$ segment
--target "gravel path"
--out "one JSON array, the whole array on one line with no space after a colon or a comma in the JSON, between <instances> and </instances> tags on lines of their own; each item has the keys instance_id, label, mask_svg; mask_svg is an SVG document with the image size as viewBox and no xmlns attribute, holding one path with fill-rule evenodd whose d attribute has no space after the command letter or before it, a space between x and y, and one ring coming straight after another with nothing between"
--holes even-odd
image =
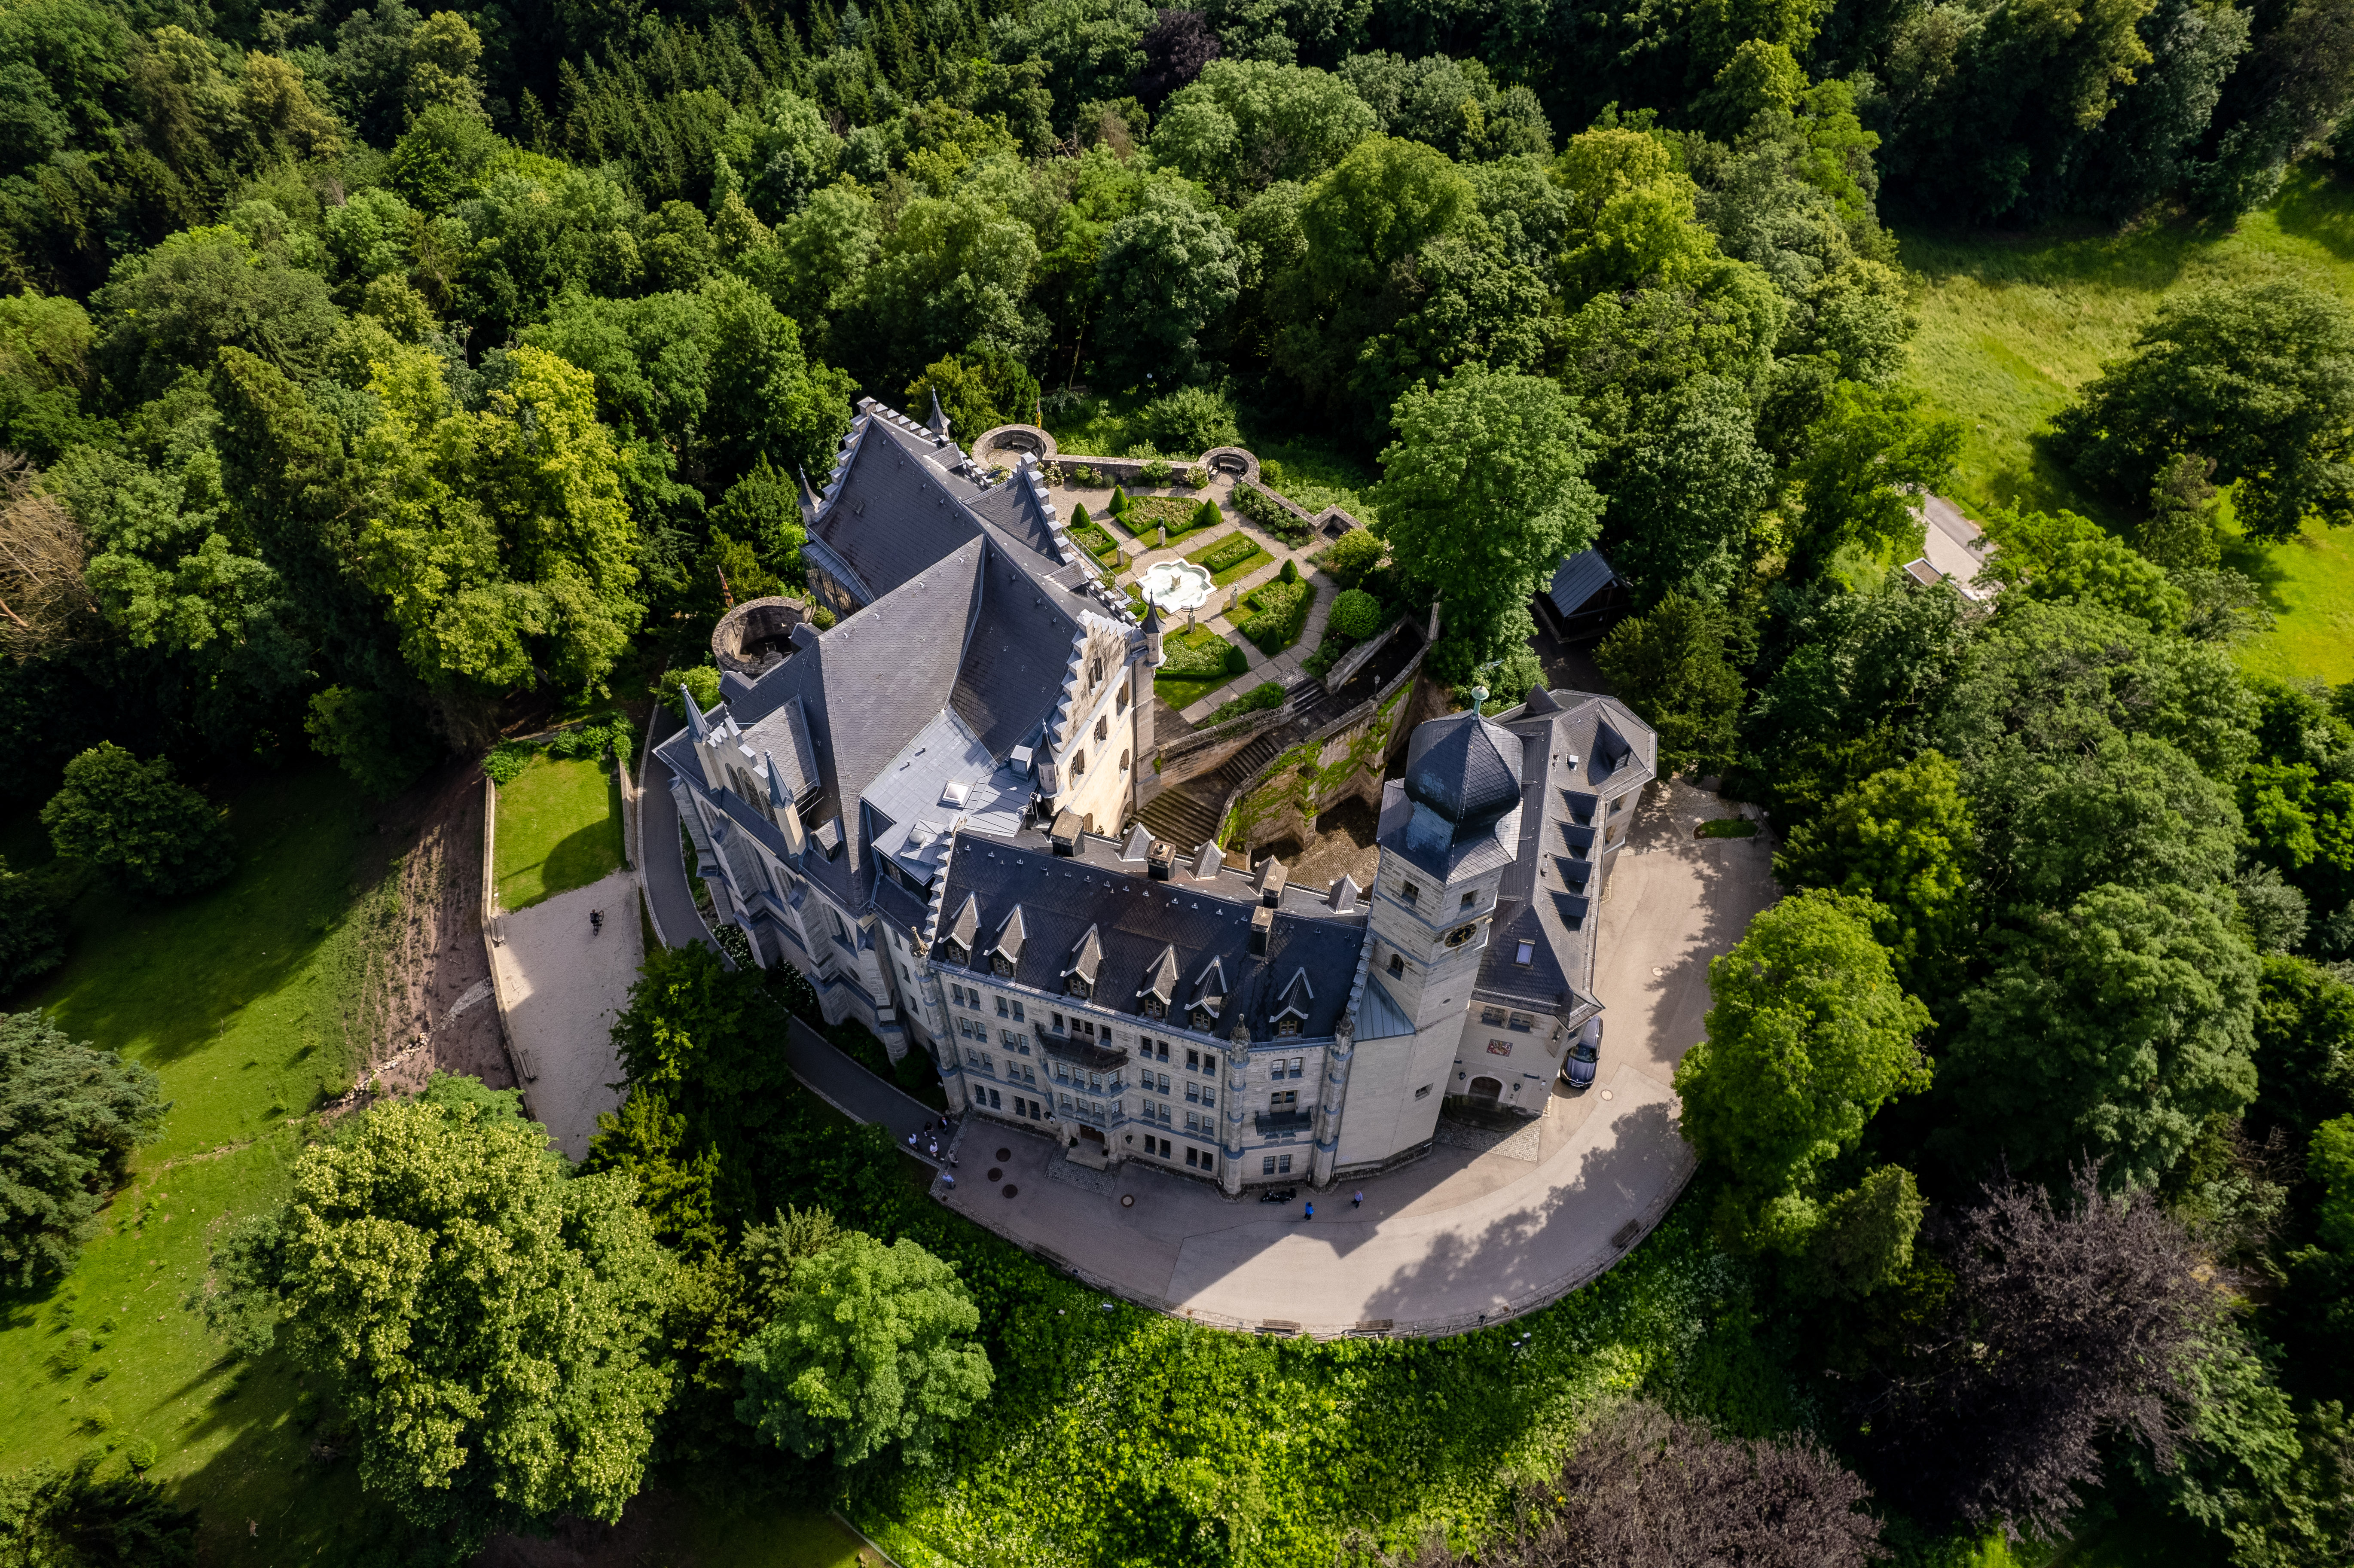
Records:
<instances>
[{"instance_id":1,"label":"gravel path","mask_svg":"<svg viewBox=\"0 0 2354 1568\"><path fill-rule=\"evenodd\" d=\"M503 943L493 950L506 1002L509 1036L525 1077L525 1107L569 1160L585 1156L599 1113L619 1108L623 1071L610 1041L611 1018L624 1006L643 959L635 873L622 869L592 885L498 916ZM604 912L602 931L592 930L590 910Z\"/></svg>"}]
</instances>

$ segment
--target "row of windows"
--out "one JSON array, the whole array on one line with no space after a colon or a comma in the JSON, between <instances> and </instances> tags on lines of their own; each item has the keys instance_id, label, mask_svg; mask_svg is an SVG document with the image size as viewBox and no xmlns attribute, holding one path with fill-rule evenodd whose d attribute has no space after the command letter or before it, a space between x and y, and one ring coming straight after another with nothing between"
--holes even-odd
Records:
<instances>
[{"instance_id":1,"label":"row of windows","mask_svg":"<svg viewBox=\"0 0 2354 1568\"><path fill-rule=\"evenodd\" d=\"M1514 1032L1526 1033L1532 1031L1535 1025L1535 1019L1532 1014L1518 1012L1509 1012L1501 1007L1487 1006L1482 1009L1480 1022L1489 1027L1504 1026Z\"/></svg>"},{"instance_id":2,"label":"row of windows","mask_svg":"<svg viewBox=\"0 0 2354 1568\"><path fill-rule=\"evenodd\" d=\"M1013 1115L1033 1120L1044 1119L1044 1108L1039 1101L1017 1095L1012 1098ZM1000 1091L984 1086L977 1086L973 1092L975 1104L994 1110L1005 1109L1005 1101Z\"/></svg>"},{"instance_id":3,"label":"row of windows","mask_svg":"<svg viewBox=\"0 0 2354 1568\"><path fill-rule=\"evenodd\" d=\"M1038 1082L1035 1067L1017 1061L1008 1060L1003 1065L1003 1075L1013 1082L1034 1084ZM965 1054L968 1066L997 1076L1000 1067L989 1053L967 1047Z\"/></svg>"},{"instance_id":4,"label":"row of windows","mask_svg":"<svg viewBox=\"0 0 2354 1568\"><path fill-rule=\"evenodd\" d=\"M1215 1157L1212 1151L1187 1146L1183 1151L1183 1160L1187 1168L1211 1173L1215 1172ZM1148 1137L1143 1139L1143 1152L1163 1159L1173 1159L1171 1139Z\"/></svg>"}]
</instances>

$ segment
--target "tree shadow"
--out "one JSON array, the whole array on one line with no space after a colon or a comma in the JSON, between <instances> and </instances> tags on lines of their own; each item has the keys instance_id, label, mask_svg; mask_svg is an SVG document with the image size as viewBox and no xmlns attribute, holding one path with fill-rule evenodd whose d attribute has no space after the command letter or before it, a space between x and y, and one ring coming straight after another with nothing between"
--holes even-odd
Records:
<instances>
[{"instance_id":1,"label":"tree shadow","mask_svg":"<svg viewBox=\"0 0 2354 1568\"><path fill-rule=\"evenodd\" d=\"M2308 164L2293 169L2271 211L2284 234L2317 243L2339 261L2354 260L2354 195Z\"/></svg>"},{"instance_id":2,"label":"tree shadow","mask_svg":"<svg viewBox=\"0 0 2354 1568\"><path fill-rule=\"evenodd\" d=\"M620 866L617 818L610 818L578 828L557 842L537 866L525 865L510 872L504 881L511 882L537 871L540 889L526 899L516 902L503 901L510 910L526 908L561 894L593 884Z\"/></svg>"}]
</instances>

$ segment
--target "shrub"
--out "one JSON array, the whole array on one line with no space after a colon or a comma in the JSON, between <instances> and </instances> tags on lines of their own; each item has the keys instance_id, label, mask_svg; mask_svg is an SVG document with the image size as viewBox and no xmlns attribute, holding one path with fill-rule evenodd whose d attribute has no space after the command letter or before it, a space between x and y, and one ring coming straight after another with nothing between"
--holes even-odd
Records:
<instances>
[{"instance_id":1,"label":"shrub","mask_svg":"<svg viewBox=\"0 0 2354 1568\"><path fill-rule=\"evenodd\" d=\"M1199 530L1215 525L1222 518L1222 514L1214 502L1205 498L1193 509L1191 519L1191 529Z\"/></svg>"},{"instance_id":2,"label":"shrub","mask_svg":"<svg viewBox=\"0 0 2354 1568\"><path fill-rule=\"evenodd\" d=\"M720 673L710 663L686 669L665 672L659 684L661 700L673 715L683 721L686 716L679 688L683 684L691 692L699 709L706 711L719 701Z\"/></svg>"},{"instance_id":3,"label":"shrub","mask_svg":"<svg viewBox=\"0 0 2354 1568\"><path fill-rule=\"evenodd\" d=\"M1329 631L1353 641L1361 641L1373 635L1381 628L1386 609L1379 599L1361 589L1350 588L1341 593L1336 599L1327 622Z\"/></svg>"},{"instance_id":4,"label":"shrub","mask_svg":"<svg viewBox=\"0 0 2354 1568\"><path fill-rule=\"evenodd\" d=\"M146 764L111 743L103 743L74 758L65 768L63 788L42 808L41 818L59 854L113 871L143 892L167 895L198 889L224 879L235 866L229 835L217 810L199 792L174 781L170 761L161 758Z\"/></svg>"},{"instance_id":5,"label":"shrub","mask_svg":"<svg viewBox=\"0 0 2354 1568\"><path fill-rule=\"evenodd\" d=\"M497 785L503 788L511 783L520 775L539 748L527 741L505 741L494 746L485 756L482 764L483 772Z\"/></svg>"},{"instance_id":6,"label":"shrub","mask_svg":"<svg viewBox=\"0 0 2354 1568\"><path fill-rule=\"evenodd\" d=\"M1260 550L1257 542L1246 534L1237 532L1191 557L1214 575L1246 560Z\"/></svg>"},{"instance_id":7,"label":"shrub","mask_svg":"<svg viewBox=\"0 0 2354 1568\"><path fill-rule=\"evenodd\" d=\"M385 800L405 789L433 760L440 750L408 705L376 691L331 686L312 697L304 726L317 752L336 758L344 772L370 795Z\"/></svg>"},{"instance_id":8,"label":"shrub","mask_svg":"<svg viewBox=\"0 0 2354 1568\"><path fill-rule=\"evenodd\" d=\"M64 957L62 900L53 877L12 872L0 859L0 995L24 982L58 966Z\"/></svg>"},{"instance_id":9,"label":"shrub","mask_svg":"<svg viewBox=\"0 0 2354 1568\"><path fill-rule=\"evenodd\" d=\"M1324 552L1320 561L1323 569L1347 588L1355 588L1379 567L1384 553L1383 542L1367 529L1351 529Z\"/></svg>"},{"instance_id":10,"label":"shrub","mask_svg":"<svg viewBox=\"0 0 2354 1568\"><path fill-rule=\"evenodd\" d=\"M1279 579L1286 583L1297 583L1299 577L1296 561L1287 558L1283 563L1279 572Z\"/></svg>"},{"instance_id":11,"label":"shrub","mask_svg":"<svg viewBox=\"0 0 2354 1568\"><path fill-rule=\"evenodd\" d=\"M1102 484L1102 476L1089 465L1072 465L1066 471L1068 484L1075 488L1097 488Z\"/></svg>"},{"instance_id":12,"label":"shrub","mask_svg":"<svg viewBox=\"0 0 2354 1568\"><path fill-rule=\"evenodd\" d=\"M1280 706L1285 699L1285 689L1278 683L1268 681L1261 683L1242 696L1232 699L1222 705L1209 715L1208 723L1214 725Z\"/></svg>"},{"instance_id":13,"label":"shrub","mask_svg":"<svg viewBox=\"0 0 2354 1568\"><path fill-rule=\"evenodd\" d=\"M1238 444L1240 437L1231 402L1221 393L1206 387L1194 386L1179 388L1152 401L1140 411L1144 432L1159 448L1180 452L1202 453L1213 448Z\"/></svg>"},{"instance_id":14,"label":"shrub","mask_svg":"<svg viewBox=\"0 0 2354 1568\"><path fill-rule=\"evenodd\" d=\"M1130 499L1122 486L1115 486L1108 509L1113 516L1120 516L1125 514L1130 503Z\"/></svg>"},{"instance_id":15,"label":"shrub","mask_svg":"<svg viewBox=\"0 0 2354 1568\"><path fill-rule=\"evenodd\" d=\"M1246 673L1249 667L1247 653L1241 646L1228 642L1226 646L1225 656L1225 672L1229 675L1239 675Z\"/></svg>"},{"instance_id":16,"label":"shrub","mask_svg":"<svg viewBox=\"0 0 2354 1568\"><path fill-rule=\"evenodd\" d=\"M1198 462L1188 467L1178 477L1178 482L1186 488L1195 490L1203 489L1209 482L1209 471Z\"/></svg>"},{"instance_id":17,"label":"shrub","mask_svg":"<svg viewBox=\"0 0 2354 1568\"><path fill-rule=\"evenodd\" d=\"M811 624L822 632L832 629L837 623L837 616L830 607L821 605L815 608L810 617Z\"/></svg>"},{"instance_id":18,"label":"shrub","mask_svg":"<svg viewBox=\"0 0 2354 1568\"><path fill-rule=\"evenodd\" d=\"M1163 486L1170 482L1174 471L1173 467L1166 459L1152 457L1144 461L1140 471L1140 480L1148 486Z\"/></svg>"},{"instance_id":19,"label":"shrub","mask_svg":"<svg viewBox=\"0 0 2354 1568\"><path fill-rule=\"evenodd\" d=\"M1232 501L1237 512L1263 529L1289 543L1304 542L1310 535L1310 525L1260 488L1247 483L1236 483L1232 493Z\"/></svg>"}]
</instances>

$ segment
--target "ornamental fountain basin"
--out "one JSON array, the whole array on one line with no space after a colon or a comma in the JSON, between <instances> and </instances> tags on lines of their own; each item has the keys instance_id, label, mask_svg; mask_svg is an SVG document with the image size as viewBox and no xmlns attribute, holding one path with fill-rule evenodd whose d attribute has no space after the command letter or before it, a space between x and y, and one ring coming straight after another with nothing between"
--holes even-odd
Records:
<instances>
[{"instance_id":1,"label":"ornamental fountain basin","mask_svg":"<svg viewBox=\"0 0 2354 1568\"><path fill-rule=\"evenodd\" d=\"M1164 612L1175 614L1195 609L1208 601L1214 590L1213 574L1200 565L1184 561L1165 561L1148 567L1139 586L1143 598Z\"/></svg>"}]
</instances>

